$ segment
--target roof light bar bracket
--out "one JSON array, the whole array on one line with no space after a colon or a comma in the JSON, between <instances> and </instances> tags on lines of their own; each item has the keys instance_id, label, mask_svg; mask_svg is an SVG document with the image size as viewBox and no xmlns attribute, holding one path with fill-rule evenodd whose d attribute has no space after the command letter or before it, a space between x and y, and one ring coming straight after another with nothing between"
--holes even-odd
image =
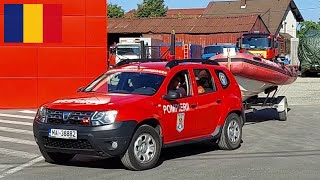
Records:
<instances>
[{"instance_id":1,"label":"roof light bar bracket","mask_svg":"<svg viewBox=\"0 0 320 180\"><path fill-rule=\"evenodd\" d=\"M166 69L170 69L174 68L174 67L184 63L199 63L209 65L214 65L219 66L219 63L213 60L205 59L183 59L181 60L174 60L168 61L168 62L165 67ZM164 59L124 59L115 65L115 67L119 67L125 65L133 63L138 63L155 62L165 62L168 60Z\"/></svg>"},{"instance_id":2,"label":"roof light bar bracket","mask_svg":"<svg viewBox=\"0 0 320 180\"><path fill-rule=\"evenodd\" d=\"M154 62L164 62L167 60L165 59L124 59L122 60L114 66L117 67L119 67L125 65L133 63L139 63Z\"/></svg>"},{"instance_id":3,"label":"roof light bar bracket","mask_svg":"<svg viewBox=\"0 0 320 180\"><path fill-rule=\"evenodd\" d=\"M213 60L203 59L185 59L183 60L173 60L167 63L166 67L167 69L171 69L180 64L187 63L199 63L209 65L214 65L219 66L219 63Z\"/></svg>"}]
</instances>

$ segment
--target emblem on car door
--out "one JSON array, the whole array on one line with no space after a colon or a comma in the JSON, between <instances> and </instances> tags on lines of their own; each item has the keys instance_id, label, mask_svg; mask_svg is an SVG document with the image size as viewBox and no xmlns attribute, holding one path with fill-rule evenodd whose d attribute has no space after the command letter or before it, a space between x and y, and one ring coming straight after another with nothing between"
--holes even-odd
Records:
<instances>
[{"instance_id":1,"label":"emblem on car door","mask_svg":"<svg viewBox=\"0 0 320 180\"><path fill-rule=\"evenodd\" d=\"M182 132L184 128L185 113L178 113L177 116L177 120L176 129L178 132Z\"/></svg>"}]
</instances>

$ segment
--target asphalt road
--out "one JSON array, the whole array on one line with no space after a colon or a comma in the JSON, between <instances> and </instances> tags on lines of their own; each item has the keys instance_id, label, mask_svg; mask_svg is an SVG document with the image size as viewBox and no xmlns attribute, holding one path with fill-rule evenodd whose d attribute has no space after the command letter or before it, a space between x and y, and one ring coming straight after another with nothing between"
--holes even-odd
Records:
<instances>
[{"instance_id":1,"label":"asphalt road","mask_svg":"<svg viewBox=\"0 0 320 180\"><path fill-rule=\"evenodd\" d=\"M76 156L74 160L66 165L55 165L44 162L37 147L34 142L32 132L32 118L35 112L18 110L10 111L0 111L0 178L11 180L29 179L38 180L57 180L64 179L68 180L95 179L140 179L246 179L320 179L320 130L320 104L319 95L320 79L304 78L297 81L294 85L283 87L278 94L288 96L290 111L286 122L274 120L277 115L273 110L265 110L247 114L249 121L245 126L243 132L243 145L236 151L223 151L204 143L171 148L163 151L160 163L157 167L151 170L140 172L126 171L117 158L107 159L97 157L81 156Z\"/></svg>"}]
</instances>

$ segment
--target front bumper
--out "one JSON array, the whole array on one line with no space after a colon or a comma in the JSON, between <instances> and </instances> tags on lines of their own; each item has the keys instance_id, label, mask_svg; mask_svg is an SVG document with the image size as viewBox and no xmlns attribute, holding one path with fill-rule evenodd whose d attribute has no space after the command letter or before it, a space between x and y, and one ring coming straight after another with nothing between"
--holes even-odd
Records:
<instances>
[{"instance_id":1,"label":"front bumper","mask_svg":"<svg viewBox=\"0 0 320 180\"><path fill-rule=\"evenodd\" d=\"M96 127L88 126L66 125L62 125L44 124L34 121L33 128L35 139L39 147L40 148L48 152L54 152L74 154L78 154L95 155L109 157L117 156L123 154L126 150L129 144L134 132L137 125L136 121L115 122L115 124ZM55 139L47 137L51 128L60 129L73 130L77 130L77 140L73 140ZM115 148L111 146L113 142L117 142L117 147Z\"/></svg>"}]
</instances>

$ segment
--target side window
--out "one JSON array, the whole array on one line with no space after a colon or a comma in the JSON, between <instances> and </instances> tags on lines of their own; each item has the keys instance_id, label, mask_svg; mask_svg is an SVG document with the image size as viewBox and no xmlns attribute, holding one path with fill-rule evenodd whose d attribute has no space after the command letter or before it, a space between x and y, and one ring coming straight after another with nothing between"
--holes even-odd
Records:
<instances>
[{"instance_id":1,"label":"side window","mask_svg":"<svg viewBox=\"0 0 320 180\"><path fill-rule=\"evenodd\" d=\"M217 91L213 78L209 70L207 69L194 69L194 72L197 84L198 93L201 94L206 94L210 93L215 92Z\"/></svg>"},{"instance_id":2,"label":"side window","mask_svg":"<svg viewBox=\"0 0 320 180\"><path fill-rule=\"evenodd\" d=\"M224 72L220 70L217 70L215 71L219 79L221 86L222 84L223 89L229 88L227 87L230 85L230 81L227 76Z\"/></svg>"},{"instance_id":3,"label":"side window","mask_svg":"<svg viewBox=\"0 0 320 180\"><path fill-rule=\"evenodd\" d=\"M184 70L179 72L175 75L174 75L169 84L167 88L167 92L172 91L178 91L183 98L186 97L192 96L192 88L190 79L190 75L188 71L186 70Z\"/></svg>"}]
</instances>

